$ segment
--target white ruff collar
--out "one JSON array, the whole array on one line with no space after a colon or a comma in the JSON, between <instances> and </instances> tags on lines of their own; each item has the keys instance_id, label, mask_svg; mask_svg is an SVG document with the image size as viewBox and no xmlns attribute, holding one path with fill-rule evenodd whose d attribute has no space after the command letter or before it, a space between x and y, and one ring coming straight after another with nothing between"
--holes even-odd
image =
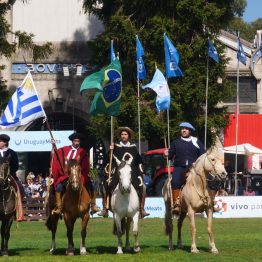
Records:
<instances>
[{"instance_id":1,"label":"white ruff collar","mask_svg":"<svg viewBox=\"0 0 262 262\"><path fill-rule=\"evenodd\" d=\"M0 154L3 158L4 154L4 151L5 153L8 149L8 147L7 147L3 149L0 149Z\"/></svg>"},{"instance_id":2,"label":"white ruff collar","mask_svg":"<svg viewBox=\"0 0 262 262\"><path fill-rule=\"evenodd\" d=\"M185 138L181 137L181 139L187 142L188 142L192 141L193 145L199 149L199 145L197 143L197 137L189 136L191 137Z\"/></svg>"},{"instance_id":3,"label":"white ruff collar","mask_svg":"<svg viewBox=\"0 0 262 262\"><path fill-rule=\"evenodd\" d=\"M129 147L130 146L130 142L125 143L125 145L121 140L119 144L123 147Z\"/></svg>"}]
</instances>

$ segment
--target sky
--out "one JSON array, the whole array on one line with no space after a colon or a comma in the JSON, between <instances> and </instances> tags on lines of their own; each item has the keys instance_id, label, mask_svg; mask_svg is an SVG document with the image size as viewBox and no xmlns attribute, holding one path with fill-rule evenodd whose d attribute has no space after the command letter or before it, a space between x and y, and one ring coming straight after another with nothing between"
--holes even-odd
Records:
<instances>
[{"instance_id":1,"label":"sky","mask_svg":"<svg viewBox=\"0 0 262 262\"><path fill-rule=\"evenodd\" d=\"M247 4L244 15L243 16L244 21L250 23L248 22L252 22L259 18L262 18L262 0L247 0Z\"/></svg>"}]
</instances>

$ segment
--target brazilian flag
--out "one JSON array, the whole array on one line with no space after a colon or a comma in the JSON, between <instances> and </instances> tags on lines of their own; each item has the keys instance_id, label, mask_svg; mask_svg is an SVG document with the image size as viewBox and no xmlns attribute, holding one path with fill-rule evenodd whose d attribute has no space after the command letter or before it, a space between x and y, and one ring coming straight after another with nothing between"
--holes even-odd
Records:
<instances>
[{"instance_id":1,"label":"brazilian flag","mask_svg":"<svg viewBox=\"0 0 262 262\"><path fill-rule=\"evenodd\" d=\"M122 74L121 65L117 57L111 64L97 72L90 75L86 77L81 85L80 90L80 94L86 93L95 92L94 98L92 102L90 110L90 114L94 116L104 114L112 116L116 116L119 114L120 102L122 86Z\"/></svg>"}]
</instances>

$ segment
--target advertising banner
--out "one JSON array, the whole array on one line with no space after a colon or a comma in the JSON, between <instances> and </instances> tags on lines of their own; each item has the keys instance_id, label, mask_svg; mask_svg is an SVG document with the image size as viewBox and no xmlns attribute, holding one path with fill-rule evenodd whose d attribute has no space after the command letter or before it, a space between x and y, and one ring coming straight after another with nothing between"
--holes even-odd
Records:
<instances>
[{"instance_id":1,"label":"advertising banner","mask_svg":"<svg viewBox=\"0 0 262 262\"><path fill-rule=\"evenodd\" d=\"M11 138L9 143L9 147L15 151L18 152L36 152L51 151L52 146L51 144L51 140L50 133L47 131L0 131L1 134L7 134ZM52 131L54 137L56 141L56 144L58 148L71 144L71 141L67 137L73 133L72 129L66 131Z\"/></svg>"}]
</instances>

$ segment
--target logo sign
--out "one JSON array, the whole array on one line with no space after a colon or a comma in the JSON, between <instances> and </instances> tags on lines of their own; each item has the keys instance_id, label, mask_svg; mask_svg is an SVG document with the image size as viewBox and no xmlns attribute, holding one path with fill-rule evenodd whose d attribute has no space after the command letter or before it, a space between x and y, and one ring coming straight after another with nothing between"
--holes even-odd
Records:
<instances>
[{"instance_id":1,"label":"logo sign","mask_svg":"<svg viewBox=\"0 0 262 262\"><path fill-rule=\"evenodd\" d=\"M12 64L12 73L15 74L25 74L29 71L33 74L54 74L63 73L63 67L68 67L70 73L71 72L76 72L76 70L77 66L82 66L82 74L89 73L87 72L92 72L95 68L95 67L88 64L58 64L54 63L48 64L44 63L36 64L20 64L16 63L18 64Z\"/></svg>"},{"instance_id":2,"label":"logo sign","mask_svg":"<svg viewBox=\"0 0 262 262\"><path fill-rule=\"evenodd\" d=\"M51 141L50 133L47 131L0 131L2 135L3 134L7 134L11 138L9 143L9 147L15 151L18 152L38 152L51 151L52 148ZM72 129L68 131L54 131L52 132L54 137L56 141L56 144L58 148L71 144L71 141L67 137L73 133Z\"/></svg>"}]
</instances>

